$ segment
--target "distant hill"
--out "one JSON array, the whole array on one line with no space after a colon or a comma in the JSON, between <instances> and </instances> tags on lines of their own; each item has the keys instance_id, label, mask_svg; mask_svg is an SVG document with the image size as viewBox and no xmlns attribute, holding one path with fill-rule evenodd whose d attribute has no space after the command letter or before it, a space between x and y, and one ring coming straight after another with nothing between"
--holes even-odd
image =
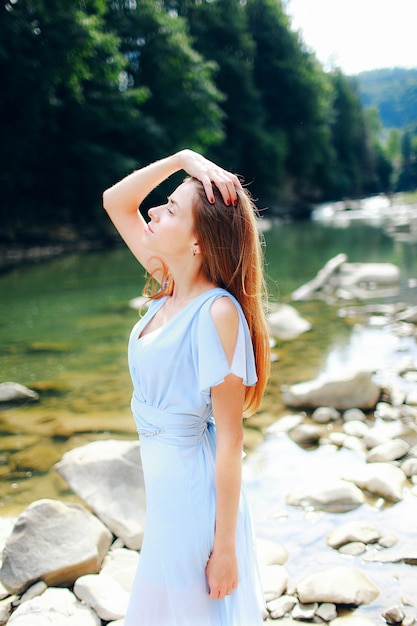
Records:
<instances>
[{"instance_id":1,"label":"distant hill","mask_svg":"<svg viewBox=\"0 0 417 626\"><path fill-rule=\"evenodd\" d=\"M392 68L394 69L381 69L363 72L356 76L361 101L365 107L374 107L378 109L383 127L403 129L408 126L417 124L417 69Z\"/></svg>"}]
</instances>

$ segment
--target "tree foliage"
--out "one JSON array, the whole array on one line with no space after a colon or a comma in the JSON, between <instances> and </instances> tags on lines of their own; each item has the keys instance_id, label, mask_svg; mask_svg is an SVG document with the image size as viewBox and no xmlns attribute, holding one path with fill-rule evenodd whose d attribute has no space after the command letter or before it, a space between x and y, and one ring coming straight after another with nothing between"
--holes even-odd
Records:
<instances>
[{"instance_id":1,"label":"tree foliage","mask_svg":"<svg viewBox=\"0 0 417 626\"><path fill-rule=\"evenodd\" d=\"M0 112L3 121L0 138L2 231L17 236L28 229L69 223L96 230L100 220L101 190L130 170L186 146L199 150L246 178L263 206L295 214L315 201L390 189L390 148L382 149L372 116L364 112L356 85L339 71L326 73L292 28L280 0L72 0L8 0L0 7ZM407 185L413 184L415 134L410 130L410 147L394 157L407 163ZM410 84L409 97L415 100L414 86Z\"/></svg>"}]
</instances>

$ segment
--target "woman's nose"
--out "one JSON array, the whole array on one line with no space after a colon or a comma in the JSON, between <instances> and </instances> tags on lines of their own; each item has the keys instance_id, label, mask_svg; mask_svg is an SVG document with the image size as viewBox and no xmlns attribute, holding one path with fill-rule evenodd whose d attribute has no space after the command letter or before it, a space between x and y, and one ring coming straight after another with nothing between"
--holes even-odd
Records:
<instances>
[{"instance_id":1,"label":"woman's nose","mask_svg":"<svg viewBox=\"0 0 417 626\"><path fill-rule=\"evenodd\" d=\"M157 215L156 207L154 207L148 210L148 215L153 221L157 221Z\"/></svg>"}]
</instances>

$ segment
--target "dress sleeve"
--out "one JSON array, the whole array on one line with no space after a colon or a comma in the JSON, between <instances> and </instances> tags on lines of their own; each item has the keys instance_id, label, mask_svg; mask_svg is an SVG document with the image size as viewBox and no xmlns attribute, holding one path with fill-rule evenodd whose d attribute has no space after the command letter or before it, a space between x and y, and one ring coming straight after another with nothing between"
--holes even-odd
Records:
<instances>
[{"instance_id":1,"label":"dress sleeve","mask_svg":"<svg viewBox=\"0 0 417 626\"><path fill-rule=\"evenodd\" d=\"M253 348L248 326L242 310L237 301L229 295L237 309L239 317L238 332L235 350L231 366L228 361L215 324L211 315L210 310L213 300L206 302L200 311L198 323L198 367L199 389L208 404L210 401L210 392L211 388L223 382L226 376L231 373L241 378L245 386L252 386L256 384L257 378Z\"/></svg>"}]
</instances>

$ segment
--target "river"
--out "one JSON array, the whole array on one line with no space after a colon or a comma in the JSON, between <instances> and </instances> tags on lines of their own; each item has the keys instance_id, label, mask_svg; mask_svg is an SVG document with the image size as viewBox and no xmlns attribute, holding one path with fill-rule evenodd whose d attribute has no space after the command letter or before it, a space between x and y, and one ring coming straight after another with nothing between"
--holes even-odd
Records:
<instances>
[{"instance_id":1,"label":"river","mask_svg":"<svg viewBox=\"0 0 417 626\"><path fill-rule=\"evenodd\" d=\"M127 251L118 248L60 257L40 264L19 266L0 275L0 380L20 382L40 392L40 402L4 409L0 414L0 515L16 515L33 500L46 497L78 501L52 467L65 451L97 439L137 437L129 409L131 388L126 361L126 339L139 314L127 304L141 292L144 282L141 270ZM334 461L334 451L322 446L316 451L302 450L287 438L264 436L263 429L286 412L280 398L280 385L306 380L329 368L360 363L374 367L398 355L398 344L378 325L360 325L338 314L340 307L313 300L294 304L299 312L312 323L312 330L292 341L280 342L276 346L270 386L259 415L248 422L245 437L247 456L245 472L253 497L255 522L262 535L285 544L290 554L289 571L295 575L314 565L331 561L324 539L327 531L341 519L334 515L290 510L285 505L285 494L302 480L307 472L320 477ZM390 262L400 267L401 277L398 293L390 300L417 303L417 243L404 237L391 237L382 226L357 220L336 226L318 221L295 223L276 222L265 231L268 280L271 301L291 302L291 293L317 273L329 258L343 251L351 262ZM387 587L376 570L376 584L385 585L383 597L363 612L376 618L379 610L397 602L398 579L404 579L404 565L387 570L396 582ZM401 520L417 510L415 496L387 510L386 516L377 518L387 526L383 533L393 532ZM355 452L346 450L338 454L337 463L340 470L356 462ZM409 577L402 592L409 596L415 593L416 580ZM372 507L364 508L363 516L374 519L376 514ZM416 543L416 532L407 527L411 539Z\"/></svg>"}]
</instances>

